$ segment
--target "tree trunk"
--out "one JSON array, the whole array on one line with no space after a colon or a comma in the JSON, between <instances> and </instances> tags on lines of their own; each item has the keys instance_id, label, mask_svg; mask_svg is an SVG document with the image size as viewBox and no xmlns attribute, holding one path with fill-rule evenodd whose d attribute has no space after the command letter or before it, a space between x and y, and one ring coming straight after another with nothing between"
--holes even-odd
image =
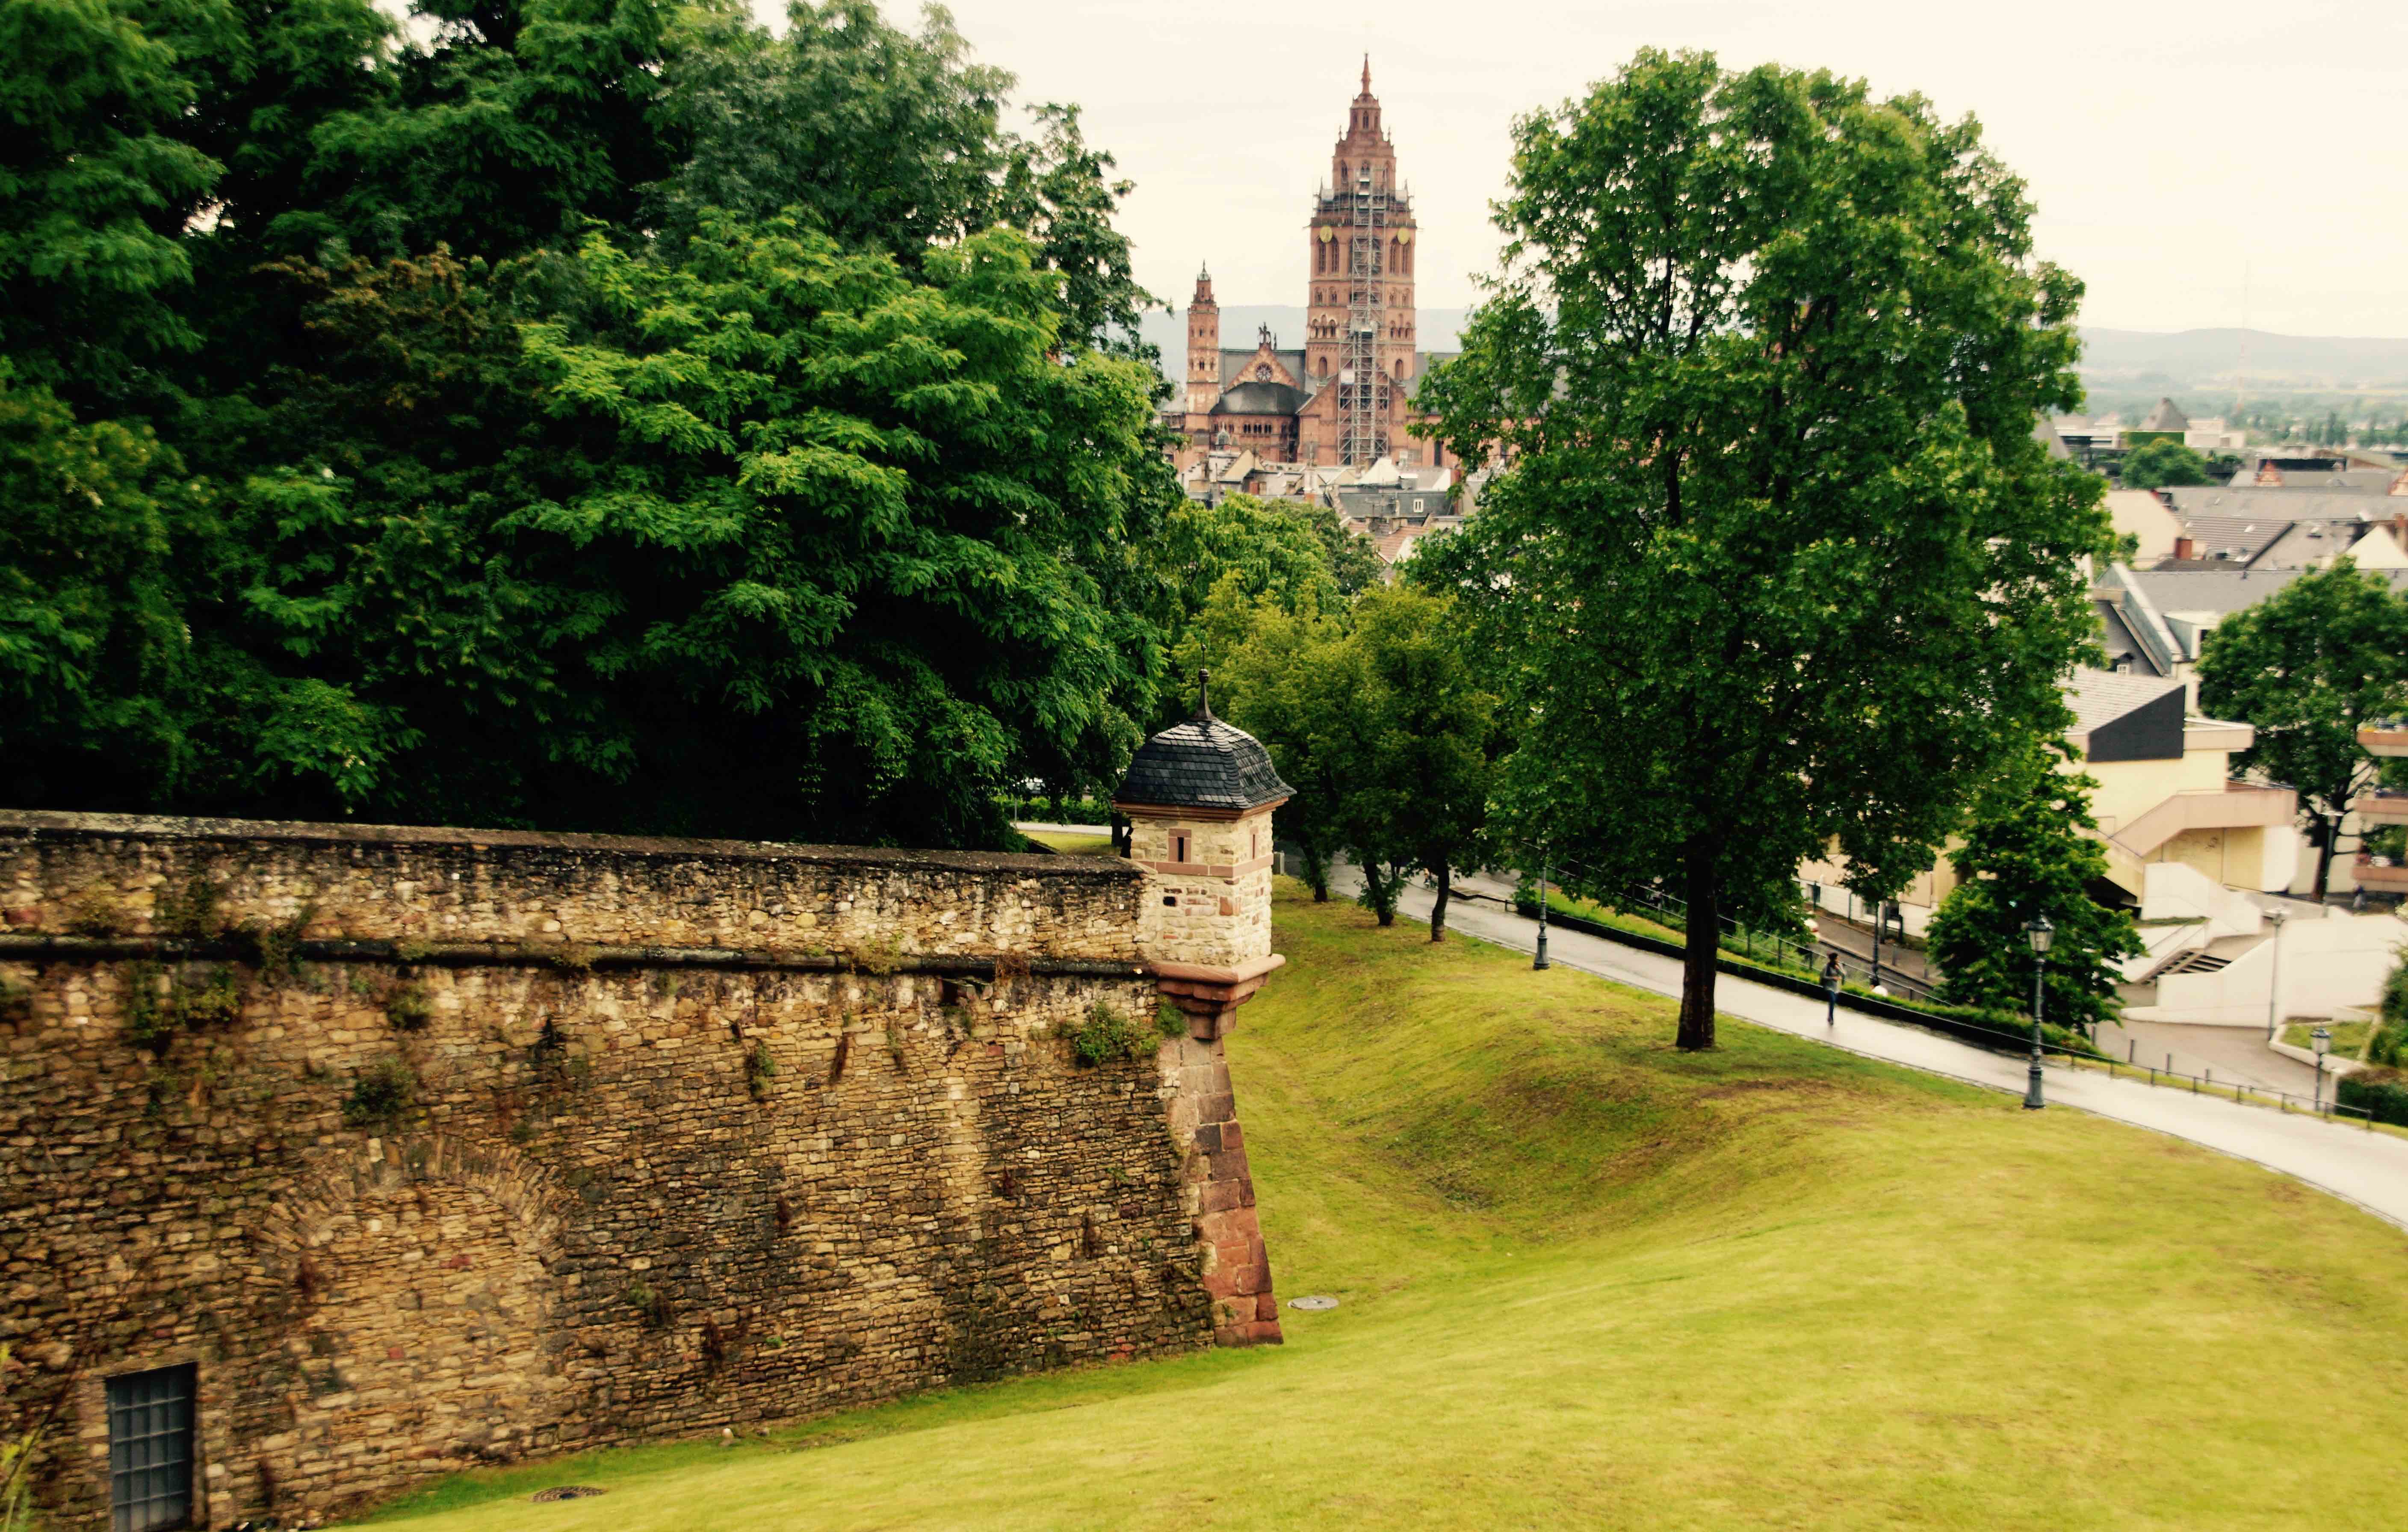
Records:
<instances>
[{"instance_id":1,"label":"tree trunk","mask_svg":"<svg viewBox=\"0 0 2408 1532\"><path fill-rule=\"evenodd\" d=\"M1686 917L1684 978L1676 1046L1684 1051L1707 1050L1715 1047L1714 1001L1719 938L1718 881L1713 850L1702 841L1692 841L1685 852Z\"/></svg>"},{"instance_id":2,"label":"tree trunk","mask_svg":"<svg viewBox=\"0 0 2408 1532\"><path fill-rule=\"evenodd\" d=\"M1312 891L1314 903L1328 902L1330 855L1313 843L1308 842L1301 846L1304 880Z\"/></svg>"},{"instance_id":3,"label":"tree trunk","mask_svg":"<svg viewBox=\"0 0 2408 1532\"><path fill-rule=\"evenodd\" d=\"M2318 815L2318 822L2322 830L2318 857L2318 866L2314 891L2315 896L2320 903L2328 894L2329 875L2338 838L2339 816Z\"/></svg>"},{"instance_id":4,"label":"tree trunk","mask_svg":"<svg viewBox=\"0 0 2408 1532\"><path fill-rule=\"evenodd\" d=\"M1437 889L1430 919L1430 941L1435 942L1443 940L1446 914L1451 895L1451 866L1441 858L1436 872Z\"/></svg>"},{"instance_id":5,"label":"tree trunk","mask_svg":"<svg viewBox=\"0 0 2408 1532\"><path fill-rule=\"evenodd\" d=\"M1376 857L1361 856L1358 861L1364 874L1365 887L1363 900L1374 912L1377 924L1383 928L1393 926L1398 892L1396 880L1383 872Z\"/></svg>"}]
</instances>

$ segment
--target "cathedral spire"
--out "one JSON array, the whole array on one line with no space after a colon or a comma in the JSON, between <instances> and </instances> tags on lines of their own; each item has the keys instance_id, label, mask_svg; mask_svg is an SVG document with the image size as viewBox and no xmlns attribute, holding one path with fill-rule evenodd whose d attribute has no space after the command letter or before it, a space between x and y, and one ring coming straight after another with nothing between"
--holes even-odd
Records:
<instances>
[{"instance_id":1,"label":"cathedral spire","mask_svg":"<svg viewBox=\"0 0 2408 1532\"><path fill-rule=\"evenodd\" d=\"M1370 73L1368 51L1364 55L1361 79L1362 83L1362 94L1368 97L1370 93Z\"/></svg>"}]
</instances>

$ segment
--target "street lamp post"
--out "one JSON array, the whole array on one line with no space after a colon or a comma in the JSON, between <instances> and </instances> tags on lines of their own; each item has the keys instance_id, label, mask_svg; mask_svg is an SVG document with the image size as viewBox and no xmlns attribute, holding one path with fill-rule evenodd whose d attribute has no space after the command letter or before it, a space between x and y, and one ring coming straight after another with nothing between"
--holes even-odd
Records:
<instances>
[{"instance_id":1,"label":"street lamp post","mask_svg":"<svg viewBox=\"0 0 2408 1532\"><path fill-rule=\"evenodd\" d=\"M1549 867L1546 859L1542 857L1541 873L1538 888L1538 926L1537 942L1533 965L1534 970L1546 970L1551 966L1548 956L1547 940L1547 894Z\"/></svg>"},{"instance_id":2,"label":"street lamp post","mask_svg":"<svg viewBox=\"0 0 2408 1532\"><path fill-rule=\"evenodd\" d=\"M1827 1025L1836 1027L1836 999L1841 988L1842 978L1838 952L1834 951L1828 955L1827 965L1820 978L1827 996Z\"/></svg>"},{"instance_id":3,"label":"street lamp post","mask_svg":"<svg viewBox=\"0 0 2408 1532\"><path fill-rule=\"evenodd\" d=\"M1881 991L1883 922L1886 901L1877 900L1873 904L1872 922L1873 926L1870 970L1870 986L1876 993Z\"/></svg>"},{"instance_id":4,"label":"street lamp post","mask_svg":"<svg viewBox=\"0 0 2408 1532\"><path fill-rule=\"evenodd\" d=\"M2267 911L2267 919L2273 928L2267 1038L2270 1043L2275 1040L2279 1033L2280 1021L2279 1012L2282 948L2281 938L2284 923L2289 912L2280 905Z\"/></svg>"},{"instance_id":5,"label":"street lamp post","mask_svg":"<svg viewBox=\"0 0 2408 1532\"><path fill-rule=\"evenodd\" d=\"M2035 960L2028 1088L2023 1106L2028 1110L2044 1109L2042 1072L2042 1028L2045 958L2053 940L2054 927L2043 914L2036 918L2026 926L2026 934Z\"/></svg>"},{"instance_id":6,"label":"street lamp post","mask_svg":"<svg viewBox=\"0 0 2408 1532\"><path fill-rule=\"evenodd\" d=\"M2320 1024L2314 1029L2311 1036L2314 1043L2315 1058L2315 1065L2316 1072L2314 1110L2320 1115L2322 1109L2321 1094L2325 1066L2324 1062L2330 1041L2330 1034L2327 1027Z\"/></svg>"}]
</instances>

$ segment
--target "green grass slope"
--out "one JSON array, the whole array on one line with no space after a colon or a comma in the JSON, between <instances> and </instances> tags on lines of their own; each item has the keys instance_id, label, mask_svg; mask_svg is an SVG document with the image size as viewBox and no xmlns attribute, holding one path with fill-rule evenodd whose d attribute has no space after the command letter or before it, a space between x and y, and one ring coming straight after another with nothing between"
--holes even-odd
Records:
<instances>
[{"instance_id":1,"label":"green grass slope","mask_svg":"<svg viewBox=\"0 0 2408 1532\"><path fill-rule=\"evenodd\" d=\"M1338 1310L1285 1314L1287 1347L1110 1367L931 1396L739 1444L674 1444L454 1480L386 1512L415 1529L583 1529L1527 1527L2396 1527L2400 1442L2408 1439L2408 1235L2274 1175L2149 1134L1920 1077L1728 1021L1717 1053L1677 1054L1670 1002L1456 938L1434 947L1410 925L1382 932L1352 906L1311 906L1283 885L1278 938L1291 965L1240 1017L1230 1052L1281 1294L1334 1293ZM525 1494L562 1482L607 1485L606 1497L536 1506Z\"/></svg>"}]
</instances>

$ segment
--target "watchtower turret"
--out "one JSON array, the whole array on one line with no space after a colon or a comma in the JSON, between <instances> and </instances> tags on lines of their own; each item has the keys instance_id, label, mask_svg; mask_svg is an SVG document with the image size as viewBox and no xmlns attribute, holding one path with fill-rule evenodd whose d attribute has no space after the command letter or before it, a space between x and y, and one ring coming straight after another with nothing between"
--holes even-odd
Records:
<instances>
[{"instance_id":1,"label":"watchtower turret","mask_svg":"<svg viewBox=\"0 0 2408 1532\"><path fill-rule=\"evenodd\" d=\"M1165 989L1201 1024L1197 1035L1206 1037L1283 961L1271 952L1270 902L1273 810L1293 795L1259 741L1211 714L1208 673L1199 677L1198 708L1189 719L1151 737L1134 757L1112 806L1130 821L1130 857L1148 872L1138 937L1140 952L1179 990Z\"/></svg>"},{"instance_id":2,"label":"watchtower turret","mask_svg":"<svg viewBox=\"0 0 2408 1532\"><path fill-rule=\"evenodd\" d=\"M1278 1343L1283 1336L1223 1039L1232 1015L1284 961L1271 951L1272 811L1292 795L1259 741L1213 716L1209 706L1208 677L1200 674L1198 703L1193 717L1154 736L1136 753L1112 806L1130 822L1130 856L1145 872L1136 943L1165 999L1185 1016L1188 1035L1165 1040L1159 1054L1172 1135L1182 1153L1182 1189L1200 1250L1200 1272L1218 1344Z\"/></svg>"}]
</instances>

